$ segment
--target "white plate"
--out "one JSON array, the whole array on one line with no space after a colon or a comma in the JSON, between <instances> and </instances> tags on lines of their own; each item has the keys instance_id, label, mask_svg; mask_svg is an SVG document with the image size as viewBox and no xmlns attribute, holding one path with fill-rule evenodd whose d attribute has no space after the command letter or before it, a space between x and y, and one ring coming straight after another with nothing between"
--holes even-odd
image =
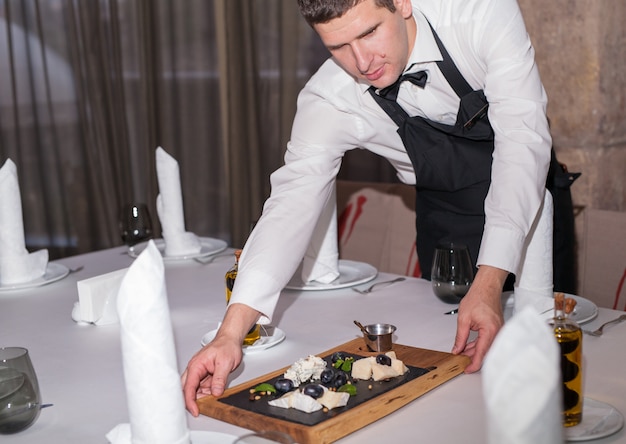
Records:
<instances>
[{"instance_id":1,"label":"white plate","mask_svg":"<svg viewBox=\"0 0 626 444\"><path fill-rule=\"evenodd\" d=\"M569 316L580 325L594 319L598 313L598 308L596 304L585 298L570 294L565 293L565 297L570 297L576 300L577 303L573 314ZM513 292L503 292L503 297L506 298L506 303L504 303L504 319L508 321L512 316L514 305L514 301ZM543 315L547 319L553 318L553 309L541 315Z\"/></svg>"},{"instance_id":2,"label":"white plate","mask_svg":"<svg viewBox=\"0 0 626 444\"><path fill-rule=\"evenodd\" d=\"M225 241L217 239L204 237L200 237L201 249L198 253L178 256L164 256L165 246L165 241L162 239L158 239L154 240L155 244L163 256L164 262L186 260L201 258L206 257L221 252L227 248L227 244ZM148 242L143 242L136 245L128 250L128 255L135 258L146 248Z\"/></svg>"},{"instance_id":3,"label":"white plate","mask_svg":"<svg viewBox=\"0 0 626 444\"><path fill-rule=\"evenodd\" d=\"M581 423L575 426L565 428L565 436L568 441L584 441L597 439L608 436L618 431L623 427L624 421L623 415L619 411L609 404L589 398L585 397L583 401L583 415Z\"/></svg>"},{"instance_id":4,"label":"white plate","mask_svg":"<svg viewBox=\"0 0 626 444\"><path fill-rule=\"evenodd\" d=\"M301 277L301 270L300 266L285 288L291 290L304 290L308 291L341 289L342 288L350 287L366 283L376 278L378 272L376 268L369 264L365 263L340 259L338 264L340 276L333 281L327 284L316 282L312 282L304 283Z\"/></svg>"},{"instance_id":5,"label":"white plate","mask_svg":"<svg viewBox=\"0 0 626 444\"><path fill-rule=\"evenodd\" d=\"M276 327L261 325L260 335L260 339L250 346L244 345L242 348L244 354L247 353L263 350L277 345L285 339L286 335L282 330ZM204 346L210 342L215 336L217 332L217 328L207 333L202 337L201 342L202 346Z\"/></svg>"},{"instance_id":6,"label":"white plate","mask_svg":"<svg viewBox=\"0 0 626 444\"><path fill-rule=\"evenodd\" d=\"M48 262L46 271L43 276L31 281L22 283L12 284L0 284L0 292L5 291L19 290L41 286L57 281L66 277L69 273L69 268L61 264Z\"/></svg>"},{"instance_id":7,"label":"white plate","mask_svg":"<svg viewBox=\"0 0 626 444\"><path fill-rule=\"evenodd\" d=\"M190 431L191 444L232 444L239 438L236 436L228 434L209 431Z\"/></svg>"}]
</instances>

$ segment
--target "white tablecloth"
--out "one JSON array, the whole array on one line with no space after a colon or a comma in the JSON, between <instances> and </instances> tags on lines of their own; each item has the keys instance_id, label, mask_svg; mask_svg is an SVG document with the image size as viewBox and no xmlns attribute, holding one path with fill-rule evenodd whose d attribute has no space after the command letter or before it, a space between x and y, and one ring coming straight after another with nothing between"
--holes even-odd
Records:
<instances>
[{"instance_id":1,"label":"white tablecloth","mask_svg":"<svg viewBox=\"0 0 626 444\"><path fill-rule=\"evenodd\" d=\"M73 304L78 300L76 281L129 266L132 261L121 247L64 259L59 262L71 267L83 265L84 269L52 284L32 289L0 293L0 346L22 346L28 348L39 379L43 401L55 405L42 411L36 423L28 429L15 435L0 435L1 442L35 444L106 443L105 434L116 424L128 421L119 336L119 325L89 326L75 324L70 317ZM429 283L420 279L409 278L405 281L363 296L348 289L328 291L284 291L272 323L286 332L286 341L260 353L245 354L243 364L232 374L231 386L288 365L307 354L319 353L361 335L352 321L392 323L397 326L396 342L408 345L447 352L451 349L456 329L456 316L444 315L452 306L440 302L433 294ZM340 443L369 443L392 438L394 442L448 443L457 442L483 444L486 440L485 414L480 374L459 376L390 415L342 439ZM223 256L206 265L194 261L166 262L166 280L180 371L199 347L202 336L217 326L225 310L224 275L233 262L232 256ZM611 404L624 414L626 410L626 323L609 328L602 338L584 337L584 396ZM214 431L240 436L246 433L245 429L201 415L198 419L188 415L190 429ZM598 317L584 327L593 328L620 313L601 308ZM623 429L616 434L593 443L626 443L626 433ZM376 280L384 280L395 276L382 273Z\"/></svg>"}]
</instances>

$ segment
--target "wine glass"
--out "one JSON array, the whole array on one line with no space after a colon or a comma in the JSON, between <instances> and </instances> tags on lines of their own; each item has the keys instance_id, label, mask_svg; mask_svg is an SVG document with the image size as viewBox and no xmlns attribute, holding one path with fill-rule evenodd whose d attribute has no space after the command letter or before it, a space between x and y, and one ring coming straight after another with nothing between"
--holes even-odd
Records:
<instances>
[{"instance_id":1,"label":"wine glass","mask_svg":"<svg viewBox=\"0 0 626 444\"><path fill-rule=\"evenodd\" d=\"M473 268L467 246L462 244L448 243L438 245L435 250L433 260L431 276L431 280L434 293L438 298L444 302L454 304L459 303L468 291L473 280L474 275Z\"/></svg>"},{"instance_id":2,"label":"wine glass","mask_svg":"<svg viewBox=\"0 0 626 444\"><path fill-rule=\"evenodd\" d=\"M38 417L41 409L39 387L36 375L26 348L19 347L0 348L0 434L11 434L24 430L34 423Z\"/></svg>"},{"instance_id":3,"label":"wine glass","mask_svg":"<svg viewBox=\"0 0 626 444\"><path fill-rule=\"evenodd\" d=\"M122 239L131 251L137 243L151 239L153 235L152 221L146 204L140 203L130 203L123 206L120 216L119 224Z\"/></svg>"},{"instance_id":4,"label":"wine glass","mask_svg":"<svg viewBox=\"0 0 626 444\"><path fill-rule=\"evenodd\" d=\"M234 444L269 444L273 443L286 444L296 444L296 441L292 437L285 433L276 431L261 431L253 433L242 436L235 441Z\"/></svg>"}]
</instances>

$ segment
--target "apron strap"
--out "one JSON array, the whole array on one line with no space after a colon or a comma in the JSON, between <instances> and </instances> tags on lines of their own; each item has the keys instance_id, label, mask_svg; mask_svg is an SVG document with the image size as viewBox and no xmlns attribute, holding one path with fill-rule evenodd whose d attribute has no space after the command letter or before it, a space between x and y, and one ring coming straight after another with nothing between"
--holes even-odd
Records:
<instances>
[{"instance_id":1,"label":"apron strap","mask_svg":"<svg viewBox=\"0 0 626 444\"><path fill-rule=\"evenodd\" d=\"M377 103L394 122L400 128L404 122L410 117L406 111L395 101L388 100L380 96L376 92L376 88L369 86L368 91L372 96Z\"/></svg>"},{"instance_id":2,"label":"apron strap","mask_svg":"<svg viewBox=\"0 0 626 444\"><path fill-rule=\"evenodd\" d=\"M461 98L473 91L473 89L464 78L456 66L453 60L447 51L430 22L428 22L438 47L442 55L443 60L436 63L448 82L459 98Z\"/></svg>"}]
</instances>

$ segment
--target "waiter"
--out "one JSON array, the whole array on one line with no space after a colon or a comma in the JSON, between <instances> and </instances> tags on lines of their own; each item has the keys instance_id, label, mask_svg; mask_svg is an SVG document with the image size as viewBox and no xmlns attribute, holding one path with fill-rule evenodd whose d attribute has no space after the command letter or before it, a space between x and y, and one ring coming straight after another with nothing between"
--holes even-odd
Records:
<instances>
[{"instance_id":1,"label":"waiter","mask_svg":"<svg viewBox=\"0 0 626 444\"><path fill-rule=\"evenodd\" d=\"M477 371L503 322L500 298L507 275L517 272L524 253L524 245L543 202L551 145L546 114L547 99L534 60L534 53L516 0L298 0L302 14L318 34L332 55L301 91L284 166L271 175L272 192L241 256L239 274L227 312L215 339L192 358L183 376L186 406L193 415L199 414L195 399L208 394L222 395L228 375L242 362L241 340L253 324L270 322L280 293L296 270L304 254L320 214L332 200L335 181L345 151L363 148L385 157L394 166L401 181L417 186L418 256L428 274L431 251L439 240L461 240L469 244L478 269L473 284L460 305L453 353L464 353L472 358L465 372ZM477 331L476 339L468 342L470 331Z\"/></svg>"}]
</instances>

